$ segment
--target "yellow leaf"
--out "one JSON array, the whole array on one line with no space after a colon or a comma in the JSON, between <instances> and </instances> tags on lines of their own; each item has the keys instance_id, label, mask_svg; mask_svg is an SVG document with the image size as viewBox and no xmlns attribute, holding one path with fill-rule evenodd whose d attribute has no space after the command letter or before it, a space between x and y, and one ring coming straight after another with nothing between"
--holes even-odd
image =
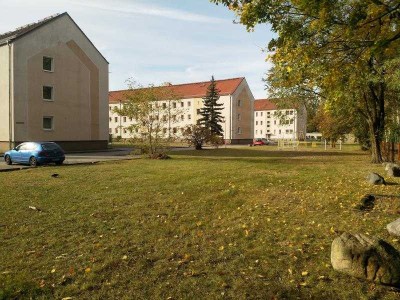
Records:
<instances>
[{"instance_id":1,"label":"yellow leaf","mask_svg":"<svg viewBox=\"0 0 400 300\"><path fill-rule=\"evenodd\" d=\"M51 271L51 273L55 273L56 271L57 270L53 268Z\"/></svg>"},{"instance_id":2,"label":"yellow leaf","mask_svg":"<svg viewBox=\"0 0 400 300\"><path fill-rule=\"evenodd\" d=\"M224 246L220 246L222 247L218 247L220 248L217 250L222 251L224 250Z\"/></svg>"},{"instance_id":3,"label":"yellow leaf","mask_svg":"<svg viewBox=\"0 0 400 300\"><path fill-rule=\"evenodd\" d=\"M306 271L304 271L300 274L303 276L307 276L308 274L308 272Z\"/></svg>"},{"instance_id":4,"label":"yellow leaf","mask_svg":"<svg viewBox=\"0 0 400 300\"><path fill-rule=\"evenodd\" d=\"M87 273L91 272L91 267L90 269L89 267L85 269L85 273Z\"/></svg>"}]
</instances>

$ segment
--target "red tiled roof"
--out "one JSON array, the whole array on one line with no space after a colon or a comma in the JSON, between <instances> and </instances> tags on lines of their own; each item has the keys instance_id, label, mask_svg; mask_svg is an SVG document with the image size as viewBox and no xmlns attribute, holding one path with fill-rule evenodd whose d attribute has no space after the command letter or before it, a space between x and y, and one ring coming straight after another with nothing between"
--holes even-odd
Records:
<instances>
[{"instance_id":1,"label":"red tiled roof","mask_svg":"<svg viewBox=\"0 0 400 300\"><path fill-rule=\"evenodd\" d=\"M274 103L267 99L259 99L254 101L254 110L257 111L274 110L278 109L277 108L277 105Z\"/></svg>"},{"instance_id":2,"label":"red tiled roof","mask_svg":"<svg viewBox=\"0 0 400 300\"><path fill-rule=\"evenodd\" d=\"M178 96L180 99L195 98L201 98L205 96L208 87L210 83L210 80L205 82L199 82L193 83L172 85L162 86L160 88L166 89L170 90L173 94ZM220 96L233 94L244 79L244 77L236 78L220 80L216 80L217 87L220 91ZM134 90L123 90L119 91L109 91L109 102L111 103L125 100L127 94L134 92Z\"/></svg>"}]
</instances>

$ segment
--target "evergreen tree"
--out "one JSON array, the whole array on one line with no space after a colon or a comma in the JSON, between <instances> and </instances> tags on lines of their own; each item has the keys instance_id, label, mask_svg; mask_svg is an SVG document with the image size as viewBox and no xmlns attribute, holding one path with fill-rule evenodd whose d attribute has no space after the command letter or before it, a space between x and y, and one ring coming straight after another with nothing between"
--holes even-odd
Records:
<instances>
[{"instance_id":1,"label":"evergreen tree","mask_svg":"<svg viewBox=\"0 0 400 300\"><path fill-rule=\"evenodd\" d=\"M206 96L203 98L204 108L201 109L200 113L203 117L199 120L199 124L210 130L212 134L215 134L221 136L223 135L223 131L222 127L219 123L223 122L223 118L221 114L223 104L217 103L218 99L220 98L219 91L216 86L216 82L212 76L211 82L207 89Z\"/></svg>"}]
</instances>

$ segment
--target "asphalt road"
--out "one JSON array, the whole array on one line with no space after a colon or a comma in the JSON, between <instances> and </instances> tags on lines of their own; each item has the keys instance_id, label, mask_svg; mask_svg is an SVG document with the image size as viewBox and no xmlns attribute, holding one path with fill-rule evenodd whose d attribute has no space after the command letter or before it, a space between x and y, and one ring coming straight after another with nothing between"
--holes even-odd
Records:
<instances>
[{"instance_id":1,"label":"asphalt road","mask_svg":"<svg viewBox=\"0 0 400 300\"><path fill-rule=\"evenodd\" d=\"M100 152L76 153L67 154L64 164L68 165L72 165L94 163L106 161L128 160L136 157L129 155L132 149L128 148L122 148L120 149L116 149ZM0 172L5 171L15 170L29 168L29 166L24 165L20 165L14 164L10 166L6 165L3 157L0 157Z\"/></svg>"}]
</instances>

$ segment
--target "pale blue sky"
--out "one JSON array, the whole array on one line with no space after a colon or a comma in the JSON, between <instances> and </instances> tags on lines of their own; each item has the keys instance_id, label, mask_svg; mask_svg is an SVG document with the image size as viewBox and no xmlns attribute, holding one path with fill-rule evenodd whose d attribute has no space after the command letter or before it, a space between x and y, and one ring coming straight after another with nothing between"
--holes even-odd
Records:
<instances>
[{"instance_id":1,"label":"pale blue sky","mask_svg":"<svg viewBox=\"0 0 400 300\"><path fill-rule=\"evenodd\" d=\"M206 0L39 0L0 0L0 33L10 31L22 25L33 22L53 14L67 11L107 59L110 63L110 90L122 89L126 88L126 79L132 78L145 85L151 83L158 84L169 82L175 84L209 80L212 74L217 79L221 79L245 76L256 99L267 97L262 79L269 66L265 61L266 53L261 52L273 36L265 25L259 25L254 32L248 33L242 25L233 24L234 14L224 7L215 5Z\"/></svg>"}]
</instances>

